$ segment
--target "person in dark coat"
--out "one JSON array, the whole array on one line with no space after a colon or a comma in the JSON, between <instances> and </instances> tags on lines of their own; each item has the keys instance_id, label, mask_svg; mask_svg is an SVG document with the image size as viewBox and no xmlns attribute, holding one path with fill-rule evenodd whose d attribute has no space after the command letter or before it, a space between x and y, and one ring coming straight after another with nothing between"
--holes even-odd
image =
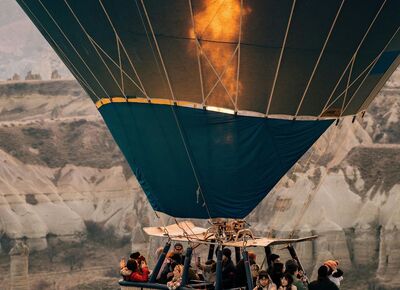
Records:
<instances>
[{"instance_id":1,"label":"person in dark coat","mask_svg":"<svg viewBox=\"0 0 400 290\"><path fill-rule=\"evenodd\" d=\"M297 262L295 259L291 259L287 261L286 262L285 264L286 272L292 276L293 281L293 285L297 287L297 290L307 290L307 286L305 285L304 281L298 278L299 272L299 267Z\"/></svg>"},{"instance_id":2,"label":"person in dark coat","mask_svg":"<svg viewBox=\"0 0 400 290\"><path fill-rule=\"evenodd\" d=\"M324 262L324 265L328 267L329 271L328 273L328 277L331 281L335 283L338 288L340 288L340 284L343 279L343 274L344 274L342 270L338 268L339 263L338 261L330 260L329 260Z\"/></svg>"},{"instance_id":3,"label":"person in dark coat","mask_svg":"<svg viewBox=\"0 0 400 290\"><path fill-rule=\"evenodd\" d=\"M184 265L185 255L183 254L184 248L183 250L183 245L180 243L176 243L174 246L173 250L173 254L180 257L180 260L177 260L177 263L183 265Z\"/></svg>"},{"instance_id":4,"label":"person in dark coat","mask_svg":"<svg viewBox=\"0 0 400 290\"><path fill-rule=\"evenodd\" d=\"M235 287L246 287L247 285L247 279L245 265L243 257L237 264L236 266L235 279ZM255 265L256 263L256 256L253 252L249 252L248 258L249 256L249 262L250 266Z\"/></svg>"},{"instance_id":5,"label":"person in dark coat","mask_svg":"<svg viewBox=\"0 0 400 290\"><path fill-rule=\"evenodd\" d=\"M163 269L157 282L161 284L165 284L173 278L173 271L176 265L180 265L181 260L181 256L180 255L173 252L171 252L168 256L166 260L166 263Z\"/></svg>"},{"instance_id":6,"label":"person in dark coat","mask_svg":"<svg viewBox=\"0 0 400 290\"><path fill-rule=\"evenodd\" d=\"M268 259L270 262L270 264L268 266L267 272L275 284L276 284L278 288L280 285L281 278L283 277L284 271L283 263L281 263L279 255L275 254L272 253L269 257Z\"/></svg>"},{"instance_id":7,"label":"person in dark coat","mask_svg":"<svg viewBox=\"0 0 400 290\"><path fill-rule=\"evenodd\" d=\"M284 264L279 262L275 262L271 270L271 274L270 275L271 279L276 286L279 287L281 284L281 279L284 275Z\"/></svg>"},{"instance_id":8,"label":"person in dark coat","mask_svg":"<svg viewBox=\"0 0 400 290\"><path fill-rule=\"evenodd\" d=\"M318 270L318 278L317 280L310 283L308 287L309 290L339 290L335 283L332 282L329 278L329 267L322 265Z\"/></svg>"},{"instance_id":9,"label":"person in dark coat","mask_svg":"<svg viewBox=\"0 0 400 290\"><path fill-rule=\"evenodd\" d=\"M231 250L228 248L224 248L222 252L223 255L222 260L222 288L225 289L232 288L235 286L234 283L234 278L236 270L236 269L232 260L231 259Z\"/></svg>"}]
</instances>

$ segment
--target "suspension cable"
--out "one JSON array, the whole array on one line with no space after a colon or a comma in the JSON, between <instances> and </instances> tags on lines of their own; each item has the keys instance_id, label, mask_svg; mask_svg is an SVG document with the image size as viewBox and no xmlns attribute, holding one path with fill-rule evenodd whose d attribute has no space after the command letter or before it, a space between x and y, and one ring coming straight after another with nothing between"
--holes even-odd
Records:
<instances>
[{"instance_id":1,"label":"suspension cable","mask_svg":"<svg viewBox=\"0 0 400 290\"><path fill-rule=\"evenodd\" d=\"M210 211L203 193L202 187L201 187L199 179L187 145L183 133L179 120L175 111L175 106L170 106L173 115L180 135L182 142L184 146L185 150L187 156L198 187L198 192L201 194L207 214L211 220L211 216ZM169 85L174 102L175 102L174 94L170 85L168 75L163 61L162 61L162 57L161 52L156 41L155 35L153 30L151 24L149 17L145 8L143 0L140 0L144 9L149 26L150 27L153 39L155 42L159 56L160 57L163 65L164 71L166 74ZM145 25L144 21L142 19L142 23L145 29L147 36L148 36L148 32ZM138 11L140 12L139 6L136 1ZM150 40L149 37L148 38L150 44Z\"/></svg>"},{"instance_id":2,"label":"suspension cable","mask_svg":"<svg viewBox=\"0 0 400 290\"><path fill-rule=\"evenodd\" d=\"M298 116L299 112L310 86L320 62L326 47L330 39L330 37L335 26L338 18L342 10L343 5L345 1L346 0L342 0L334 19L324 43L320 53L317 60L315 64L312 72L305 89L302 96L294 117L295 118Z\"/></svg>"},{"instance_id":3,"label":"suspension cable","mask_svg":"<svg viewBox=\"0 0 400 290\"><path fill-rule=\"evenodd\" d=\"M376 64L391 42L397 34L400 29L400 25L396 30L395 32L390 39L386 44L379 54L373 62L373 65L371 65L360 84L355 91L346 105L341 113L341 116L346 110L350 103L358 92L362 86L372 70Z\"/></svg>"},{"instance_id":4,"label":"suspension cable","mask_svg":"<svg viewBox=\"0 0 400 290\"><path fill-rule=\"evenodd\" d=\"M185 229L185 228L181 226L176 218L174 217L175 222L178 227L182 230L183 234L183 236L187 239L189 246L192 246L193 242L192 239Z\"/></svg>"},{"instance_id":5,"label":"suspension cable","mask_svg":"<svg viewBox=\"0 0 400 290\"><path fill-rule=\"evenodd\" d=\"M104 0L99 0L99 2L116 36L118 43L118 49L119 47L119 43L120 43L124 52L127 57L130 64L133 70L135 75L137 78L143 93L144 93L145 97L149 100L149 97L147 93L139 75L135 67L133 62L126 49L112 21L110 16L109 15L102 2ZM122 64L121 66L121 74L122 72Z\"/></svg>"},{"instance_id":6,"label":"suspension cable","mask_svg":"<svg viewBox=\"0 0 400 290\"><path fill-rule=\"evenodd\" d=\"M96 81L105 94L105 95L111 99L111 96L103 86L91 69L85 61L72 43L66 35L65 33L54 18L46 7L42 2L41 0L38 0L41 5L44 9L53 22L57 27L61 33L75 52L79 58L85 66Z\"/></svg>"},{"instance_id":7,"label":"suspension cable","mask_svg":"<svg viewBox=\"0 0 400 290\"><path fill-rule=\"evenodd\" d=\"M339 79L330 95L318 117L319 118L321 117L326 108L334 94L341 81L349 67L355 59L358 54L359 51L366 38L374 24L376 20L383 8L387 0L384 0L384 1L380 7L365 33L364 34L352 57L348 63L342 74Z\"/></svg>"},{"instance_id":8,"label":"suspension cable","mask_svg":"<svg viewBox=\"0 0 400 290\"><path fill-rule=\"evenodd\" d=\"M98 101L101 101L101 99L96 93L86 80L77 69L73 63L68 57L57 43L50 34L46 28L26 4L23 0L21 0L21 2L24 6L30 13L35 19L40 26L46 33L47 35L57 48L60 53L65 60L69 65L70 66L67 65L74 76L82 86L82 87L86 88L96 97Z\"/></svg>"},{"instance_id":9,"label":"suspension cable","mask_svg":"<svg viewBox=\"0 0 400 290\"><path fill-rule=\"evenodd\" d=\"M81 22L70 5L69 4L67 0L64 0L65 3L73 16L82 30L85 35L88 39L92 46L95 50L97 54L101 60L112 78L119 89L124 98L127 99L127 97L124 93L123 87L122 89L120 85L114 75L106 63L103 58L94 44L95 42L95 40L91 37L83 26Z\"/></svg>"},{"instance_id":10,"label":"suspension cable","mask_svg":"<svg viewBox=\"0 0 400 290\"><path fill-rule=\"evenodd\" d=\"M322 156L325 154L330 146L331 142L333 138L334 132L332 132L329 137L328 140L327 144L324 148L323 152L320 154L318 158L315 162L315 164L317 164ZM306 167L311 163L313 155L317 152L317 149L314 149L310 154L306 161L304 165ZM295 165L292 171L291 175L292 176L287 178L292 179L293 179L294 176L298 167L300 167L300 162L298 161ZM268 233L268 238L271 238L272 236L272 231ZM271 227L274 227L274 224L277 222L273 220L271 224ZM283 179L281 179L278 185L283 182Z\"/></svg>"},{"instance_id":11,"label":"suspension cable","mask_svg":"<svg viewBox=\"0 0 400 290\"><path fill-rule=\"evenodd\" d=\"M206 210L208 215L209 219L212 219L211 214L205 198L203 192L198 176L191 157L189 150L186 143L179 120L175 111L175 106L170 106L172 111L178 128L184 147L190 164L196 181L198 186L198 191L202 197L204 204Z\"/></svg>"},{"instance_id":12,"label":"suspension cable","mask_svg":"<svg viewBox=\"0 0 400 290\"><path fill-rule=\"evenodd\" d=\"M159 219L157 220L161 221L162 227L162 229L164 233L168 238L168 242L170 242L172 240L167 228L165 224L162 220L160 216L158 214L153 208L151 205L149 206L153 209L155 216Z\"/></svg>"},{"instance_id":13,"label":"suspension cable","mask_svg":"<svg viewBox=\"0 0 400 290\"><path fill-rule=\"evenodd\" d=\"M237 102L238 104L239 86L240 69L241 53L241 48L242 32L242 28L243 8L243 0L241 0L240 3L240 14L239 33L238 45L237 60L237 67L236 86L236 93L234 107L236 113L238 110Z\"/></svg>"},{"instance_id":14,"label":"suspension cable","mask_svg":"<svg viewBox=\"0 0 400 290\"><path fill-rule=\"evenodd\" d=\"M203 106L205 102L204 99L204 88L202 71L201 60L200 58L201 54L201 50L199 49L198 42L198 38L196 30L194 14L192 4L192 0L188 0L189 7L190 11L193 29L193 33L195 38L195 42L197 58L199 74L201 91L202 98L202 102Z\"/></svg>"},{"instance_id":15,"label":"suspension cable","mask_svg":"<svg viewBox=\"0 0 400 290\"><path fill-rule=\"evenodd\" d=\"M280 68L282 59L286 44L287 39L289 32L290 27L296 3L296 0L293 0L292 6L291 7L291 11L289 16L287 25L284 38L283 41L282 46L279 57L277 67L275 73L273 82L269 98L266 112L266 116L268 116L270 109L271 104L275 88L275 87L279 73Z\"/></svg>"},{"instance_id":16,"label":"suspension cable","mask_svg":"<svg viewBox=\"0 0 400 290\"><path fill-rule=\"evenodd\" d=\"M221 84L225 91L229 97L233 105L235 104L233 99L229 91L224 84L222 80L222 78L227 70L238 50L239 46L237 45L230 58L226 64L221 74L218 74L212 63L205 53L203 53L203 55L207 61L213 71L217 77L217 79L213 86L211 88L207 95L205 96L204 101L205 102L206 102L208 98L212 93L218 84ZM200 45L200 49L201 47L200 43L198 43Z\"/></svg>"},{"instance_id":17,"label":"suspension cable","mask_svg":"<svg viewBox=\"0 0 400 290\"><path fill-rule=\"evenodd\" d=\"M170 80L168 72L164 63L163 57L162 56L161 51L159 47L158 42L153 29L151 22L144 3L144 0L140 0L146 17L152 36L162 65L166 78L171 95L172 99L175 101L176 101L175 97Z\"/></svg>"}]
</instances>

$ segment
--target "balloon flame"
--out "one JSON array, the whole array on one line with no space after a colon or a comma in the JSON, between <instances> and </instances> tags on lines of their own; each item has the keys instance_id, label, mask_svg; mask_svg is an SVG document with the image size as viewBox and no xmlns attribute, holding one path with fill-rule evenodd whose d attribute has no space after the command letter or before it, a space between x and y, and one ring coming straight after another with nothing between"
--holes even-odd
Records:
<instances>
[{"instance_id":1,"label":"balloon flame","mask_svg":"<svg viewBox=\"0 0 400 290\"><path fill-rule=\"evenodd\" d=\"M241 6L241 0L207 0L203 2L203 7L200 11L194 12L194 19L196 32L190 29L190 36L193 38L197 37L200 44L201 58L203 69L204 96L207 98L206 103L212 105L233 108L237 95L240 95L241 85L240 78L238 81L238 45L241 31L241 17L243 22L243 17L249 13L250 9Z\"/></svg>"}]
</instances>

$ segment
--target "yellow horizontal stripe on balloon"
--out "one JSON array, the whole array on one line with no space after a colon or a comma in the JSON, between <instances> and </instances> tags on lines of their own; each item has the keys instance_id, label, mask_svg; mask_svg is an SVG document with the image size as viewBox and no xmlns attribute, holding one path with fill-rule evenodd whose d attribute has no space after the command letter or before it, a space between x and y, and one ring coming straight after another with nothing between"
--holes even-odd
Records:
<instances>
[{"instance_id":1,"label":"yellow horizontal stripe on balloon","mask_svg":"<svg viewBox=\"0 0 400 290\"><path fill-rule=\"evenodd\" d=\"M171 106L173 105L197 109L201 109L228 114L235 114L234 110L226 108L211 106L203 106L202 104L185 101L175 101L167 99L154 98L150 99L144 98L133 98L115 97L110 98L103 98L96 102L96 106L98 109L103 106L108 104L115 103L138 103L160 105L167 105ZM240 110L236 112L237 115L248 116L252 117L265 118L265 114L259 112ZM269 117L272 118L282 119L293 120L293 115L270 114ZM316 120L318 116L297 116L296 120ZM337 115L328 115L318 118L321 119L333 119L337 118Z\"/></svg>"}]
</instances>

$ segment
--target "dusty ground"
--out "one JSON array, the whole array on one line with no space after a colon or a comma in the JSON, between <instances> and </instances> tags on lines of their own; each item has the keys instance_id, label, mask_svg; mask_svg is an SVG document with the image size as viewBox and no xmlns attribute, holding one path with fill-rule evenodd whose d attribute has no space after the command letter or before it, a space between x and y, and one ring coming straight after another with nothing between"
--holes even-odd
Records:
<instances>
[{"instance_id":1,"label":"dusty ground","mask_svg":"<svg viewBox=\"0 0 400 290\"><path fill-rule=\"evenodd\" d=\"M131 250L131 243L129 239L125 238L116 238L111 231L98 232L98 228L94 228L88 235L86 239L80 242L66 242L60 241L55 237L48 237L49 247L45 250L31 253L29 257L29 270L30 290L54 289L58 290L87 289L118 289L117 282L119 278L119 261L121 257L127 257ZM9 268L10 260L8 255L4 254L0 256L0 277L1 289L5 290L9 289L10 277Z\"/></svg>"}]
</instances>

